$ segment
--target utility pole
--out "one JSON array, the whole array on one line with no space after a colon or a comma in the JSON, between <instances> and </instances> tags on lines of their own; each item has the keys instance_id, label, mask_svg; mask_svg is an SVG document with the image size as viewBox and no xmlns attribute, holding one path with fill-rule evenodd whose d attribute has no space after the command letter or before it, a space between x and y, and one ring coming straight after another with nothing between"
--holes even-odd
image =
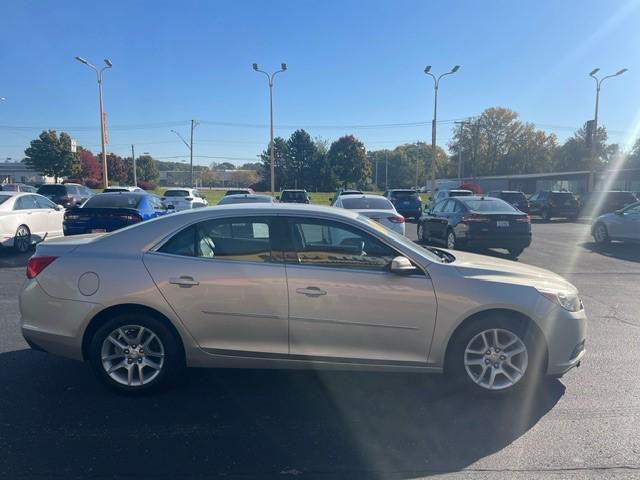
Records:
<instances>
[{"instance_id":1,"label":"utility pole","mask_svg":"<svg viewBox=\"0 0 640 480\"><path fill-rule=\"evenodd\" d=\"M136 161L134 149L134 145L132 143L131 148L132 155L133 169L133 186L137 187L137 174Z\"/></svg>"},{"instance_id":2,"label":"utility pole","mask_svg":"<svg viewBox=\"0 0 640 480\"><path fill-rule=\"evenodd\" d=\"M378 157L376 154L375 163L375 182L376 188L379 188L378 183Z\"/></svg>"},{"instance_id":3,"label":"utility pole","mask_svg":"<svg viewBox=\"0 0 640 480\"><path fill-rule=\"evenodd\" d=\"M385 190L388 190L388 152L385 157Z\"/></svg>"},{"instance_id":4,"label":"utility pole","mask_svg":"<svg viewBox=\"0 0 640 480\"><path fill-rule=\"evenodd\" d=\"M415 162L416 166L415 181L415 186L416 188L420 185L418 184L419 178L419 141L416 141L416 158Z\"/></svg>"},{"instance_id":5,"label":"utility pole","mask_svg":"<svg viewBox=\"0 0 640 480\"><path fill-rule=\"evenodd\" d=\"M175 133L186 146L189 150L190 154L190 186L192 189L194 185L193 166L193 145L194 129L199 125L198 121L192 119L191 121L190 142L188 142L184 139L180 133L175 130L169 130L174 133Z\"/></svg>"},{"instance_id":6,"label":"utility pole","mask_svg":"<svg viewBox=\"0 0 640 480\"><path fill-rule=\"evenodd\" d=\"M471 122L467 121L456 121L453 123L460 126L460 134L461 132L458 148L459 149L458 154L458 183L462 185L463 167L462 169L463 163L462 150L461 145L462 135L462 131L463 127Z\"/></svg>"}]
</instances>

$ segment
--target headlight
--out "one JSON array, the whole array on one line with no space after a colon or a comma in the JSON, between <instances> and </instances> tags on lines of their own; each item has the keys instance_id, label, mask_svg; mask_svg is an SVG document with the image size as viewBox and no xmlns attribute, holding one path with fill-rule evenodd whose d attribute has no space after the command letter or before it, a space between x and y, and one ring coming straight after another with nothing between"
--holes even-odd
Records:
<instances>
[{"instance_id":1,"label":"headlight","mask_svg":"<svg viewBox=\"0 0 640 480\"><path fill-rule=\"evenodd\" d=\"M541 294L551 301L558 304L567 311L574 312L580 311L583 307L583 305L578 294L573 292L562 292L543 290L538 290Z\"/></svg>"}]
</instances>

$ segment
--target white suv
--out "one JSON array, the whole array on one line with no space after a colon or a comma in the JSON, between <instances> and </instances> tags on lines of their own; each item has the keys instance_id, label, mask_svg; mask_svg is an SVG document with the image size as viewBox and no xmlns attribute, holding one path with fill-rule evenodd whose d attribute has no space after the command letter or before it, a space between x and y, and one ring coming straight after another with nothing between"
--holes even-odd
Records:
<instances>
[{"instance_id":1,"label":"white suv","mask_svg":"<svg viewBox=\"0 0 640 480\"><path fill-rule=\"evenodd\" d=\"M189 188L176 188L166 190L162 198L163 201L168 208L172 208L176 211L188 210L193 208L204 207L209 204L202 194L199 193L197 189Z\"/></svg>"}]
</instances>

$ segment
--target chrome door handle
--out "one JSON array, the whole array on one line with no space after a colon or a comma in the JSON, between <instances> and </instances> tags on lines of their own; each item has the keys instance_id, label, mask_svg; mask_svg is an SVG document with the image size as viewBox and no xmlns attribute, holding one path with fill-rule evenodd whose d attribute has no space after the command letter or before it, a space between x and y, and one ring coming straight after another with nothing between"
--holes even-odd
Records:
<instances>
[{"instance_id":1,"label":"chrome door handle","mask_svg":"<svg viewBox=\"0 0 640 480\"><path fill-rule=\"evenodd\" d=\"M309 286L311 287L304 288L300 288L296 289L296 293L305 295L311 297L317 297L322 296L327 294L327 292L317 287Z\"/></svg>"},{"instance_id":2,"label":"chrome door handle","mask_svg":"<svg viewBox=\"0 0 640 480\"><path fill-rule=\"evenodd\" d=\"M199 282L192 277L188 276L181 276L179 277L173 277L169 279L169 283L172 284L177 285L183 288L188 288L194 286L198 286Z\"/></svg>"}]
</instances>

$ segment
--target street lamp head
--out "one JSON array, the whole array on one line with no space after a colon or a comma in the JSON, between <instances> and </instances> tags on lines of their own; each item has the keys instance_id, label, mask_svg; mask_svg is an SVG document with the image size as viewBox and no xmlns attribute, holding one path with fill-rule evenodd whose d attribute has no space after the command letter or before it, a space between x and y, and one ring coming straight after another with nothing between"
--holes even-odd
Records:
<instances>
[{"instance_id":1,"label":"street lamp head","mask_svg":"<svg viewBox=\"0 0 640 480\"><path fill-rule=\"evenodd\" d=\"M84 64L88 64L88 61L85 59L79 56L76 56L75 59L80 62Z\"/></svg>"},{"instance_id":2,"label":"street lamp head","mask_svg":"<svg viewBox=\"0 0 640 480\"><path fill-rule=\"evenodd\" d=\"M287 64L285 63L281 63L281 69L282 71L286 71L287 69Z\"/></svg>"},{"instance_id":3,"label":"street lamp head","mask_svg":"<svg viewBox=\"0 0 640 480\"><path fill-rule=\"evenodd\" d=\"M104 63L108 66L107 67L111 68L113 65L110 59L104 59Z\"/></svg>"},{"instance_id":4,"label":"street lamp head","mask_svg":"<svg viewBox=\"0 0 640 480\"><path fill-rule=\"evenodd\" d=\"M432 67L431 65L427 65L424 70L424 73L427 74L429 73Z\"/></svg>"},{"instance_id":5,"label":"street lamp head","mask_svg":"<svg viewBox=\"0 0 640 480\"><path fill-rule=\"evenodd\" d=\"M624 68L620 70L615 74L617 76L622 74L626 72L627 71L629 70L626 68Z\"/></svg>"},{"instance_id":6,"label":"street lamp head","mask_svg":"<svg viewBox=\"0 0 640 480\"><path fill-rule=\"evenodd\" d=\"M460 66L461 65L455 65L452 69L450 73L455 73L459 70Z\"/></svg>"},{"instance_id":7,"label":"street lamp head","mask_svg":"<svg viewBox=\"0 0 640 480\"><path fill-rule=\"evenodd\" d=\"M259 68L257 63L253 63L253 69L257 71Z\"/></svg>"},{"instance_id":8,"label":"street lamp head","mask_svg":"<svg viewBox=\"0 0 640 480\"><path fill-rule=\"evenodd\" d=\"M596 68L590 72L589 75L589 76L593 76L592 77L600 71L600 68Z\"/></svg>"}]
</instances>

